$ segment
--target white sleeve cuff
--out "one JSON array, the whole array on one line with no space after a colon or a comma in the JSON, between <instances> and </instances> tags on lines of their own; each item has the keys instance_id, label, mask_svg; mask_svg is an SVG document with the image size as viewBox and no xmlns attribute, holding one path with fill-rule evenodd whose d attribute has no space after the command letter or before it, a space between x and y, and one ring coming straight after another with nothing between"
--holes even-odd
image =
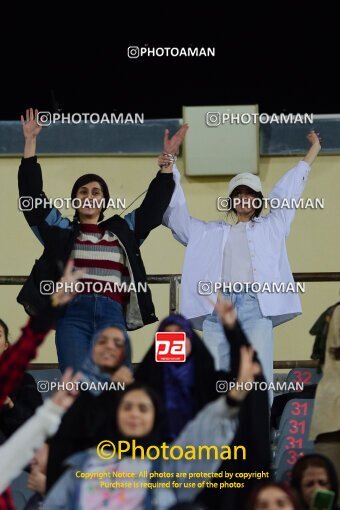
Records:
<instances>
[{"instance_id":1,"label":"white sleeve cuff","mask_svg":"<svg viewBox=\"0 0 340 510\"><path fill-rule=\"evenodd\" d=\"M52 399L47 399L42 406L38 408L37 413L36 411L37 416L41 417L41 423L43 423L45 431L48 436L53 435L57 430L60 424L60 419L66 411L63 408L53 402Z\"/></svg>"}]
</instances>

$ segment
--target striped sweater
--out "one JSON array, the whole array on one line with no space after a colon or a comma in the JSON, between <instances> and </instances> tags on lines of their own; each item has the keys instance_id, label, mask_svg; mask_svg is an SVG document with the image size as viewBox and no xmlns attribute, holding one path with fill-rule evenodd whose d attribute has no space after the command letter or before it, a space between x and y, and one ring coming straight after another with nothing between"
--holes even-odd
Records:
<instances>
[{"instance_id":1,"label":"striped sweater","mask_svg":"<svg viewBox=\"0 0 340 510\"><path fill-rule=\"evenodd\" d=\"M130 280L128 268L126 264L126 255L118 240L117 236L97 225L91 224L80 224L80 233L75 242L71 255L74 260L75 269L86 269L86 278L82 279L78 287L81 293L91 293L102 294L123 304L127 303L129 293L125 291L124 285L128 286Z\"/></svg>"}]
</instances>

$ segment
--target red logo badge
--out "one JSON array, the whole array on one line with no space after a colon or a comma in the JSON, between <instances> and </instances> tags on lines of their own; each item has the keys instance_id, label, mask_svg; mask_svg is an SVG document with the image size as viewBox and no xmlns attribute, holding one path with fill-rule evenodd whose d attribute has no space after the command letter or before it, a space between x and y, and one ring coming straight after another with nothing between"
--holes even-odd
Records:
<instances>
[{"instance_id":1,"label":"red logo badge","mask_svg":"<svg viewBox=\"0 0 340 510\"><path fill-rule=\"evenodd\" d=\"M155 360L158 362L186 362L186 350L185 348L186 336L185 332L157 332L155 338Z\"/></svg>"}]
</instances>

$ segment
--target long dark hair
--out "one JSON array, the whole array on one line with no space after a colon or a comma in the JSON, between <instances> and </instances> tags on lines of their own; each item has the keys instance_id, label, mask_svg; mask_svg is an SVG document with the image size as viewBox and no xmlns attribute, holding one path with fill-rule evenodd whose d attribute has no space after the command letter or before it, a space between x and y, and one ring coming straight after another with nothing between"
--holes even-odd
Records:
<instances>
[{"instance_id":1,"label":"long dark hair","mask_svg":"<svg viewBox=\"0 0 340 510\"><path fill-rule=\"evenodd\" d=\"M97 182L99 183L104 196L105 204L100 213L98 220L98 223L104 219L104 212L106 209L108 201L110 197L109 190L107 184L103 178L96 174L85 174L78 178L74 184L71 193L71 197L73 200L76 196L78 189L84 186L90 182ZM76 208L73 220L75 222L79 221L79 212Z\"/></svg>"},{"instance_id":2,"label":"long dark hair","mask_svg":"<svg viewBox=\"0 0 340 510\"><path fill-rule=\"evenodd\" d=\"M149 397L153 405L155 413L155 417L152 430L144 437L136 439L136 443L145 447L152 445L162 444L166 437L165 430L166 432L166 422L165 409L159 395L154 390L154 389L144 383L135 381L125 387L125 391L120 393L117 397L116 406L116 416L117 418L118 410L123 400L128 393L135 390L140 390L145 392ZM115 434L116 435L115 440L130 440L124 436L118 429L118 422L114 425L116 429Z\"/></svg>"},{"instance_id":3,"label":"long dark hair","mask_svg":"<svg viewBox=\"0 0 340 510\"><path fill-rule=\"evenodd\" d=\"M318 454L310 454L302 457L298 460L294 466L292 471L291 484L295 489L300 496L303 504L305 508L305 504L302 495L301 484L304 472L310 467L315 467L322 468L326 471L331 489L335 493L334 504L332 508L336 509L338 493L338 484L336 472L334 467L331 461L326 457L322 455Z\"/></svg>"},{"instance_id":4,"label":"long dark hair","mask_svg":"<svg viewBox=\"0 0 340 510\"><path fill-rule=\"evenodd\" d=\"M256 207L254 212L249 221L253 221L254 219L259 217L263 209L264 205L263 199L264 197L262 193L253 191L253 194L254 198L262 200L261 201L261 205L258 207ZM227 218L228 220L231 215L233 220L236 214L237 217L237 212L235 208L233 206L227 213ZM232 192L229 198L232 200L235 198L236 193Z\"/></svg>"}]
</instances>

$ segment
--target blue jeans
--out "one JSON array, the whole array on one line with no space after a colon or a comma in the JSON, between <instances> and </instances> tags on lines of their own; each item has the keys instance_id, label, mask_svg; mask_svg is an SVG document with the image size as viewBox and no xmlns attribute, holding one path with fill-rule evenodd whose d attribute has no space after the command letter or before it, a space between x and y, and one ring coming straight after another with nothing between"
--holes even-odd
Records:
<instances>
[{"instance_id":1,"label":"blue jeans","mask_svg":"<svg viewBox=\"0 0 340 510\"><path fill-rule=\"evenodd\" d=\"M223 297L233 303L237 311L238 319L249 341L257 352L260 362L261 362L264 375L268 383L273 382L273 330L272 321L262 315L256 294L252 292L242 293L223 293ZM203 323L203 341L215 360L215 366L217 370L230 370L230 349L229 344L226 340L222 326L215 311L205 319Z\"/></svg>"},{"instance_id":2,"label":"blue jeans","mask_svg":"<svg viewBox=\"0 0 340 510\"><path fill-rule=\"evenodd\" d=\"M93 346L94 337L101 329L114 324L121 325L126 331L126 325L124 317L123 306L119 303L110 298L97 294L79 294L67 305L61 317L57 320L56 327L56 345L59 365L62 372L68 367L72 367L75 371L80 369L83 362L89 355Z\"/></svg>"}]
</instances>

